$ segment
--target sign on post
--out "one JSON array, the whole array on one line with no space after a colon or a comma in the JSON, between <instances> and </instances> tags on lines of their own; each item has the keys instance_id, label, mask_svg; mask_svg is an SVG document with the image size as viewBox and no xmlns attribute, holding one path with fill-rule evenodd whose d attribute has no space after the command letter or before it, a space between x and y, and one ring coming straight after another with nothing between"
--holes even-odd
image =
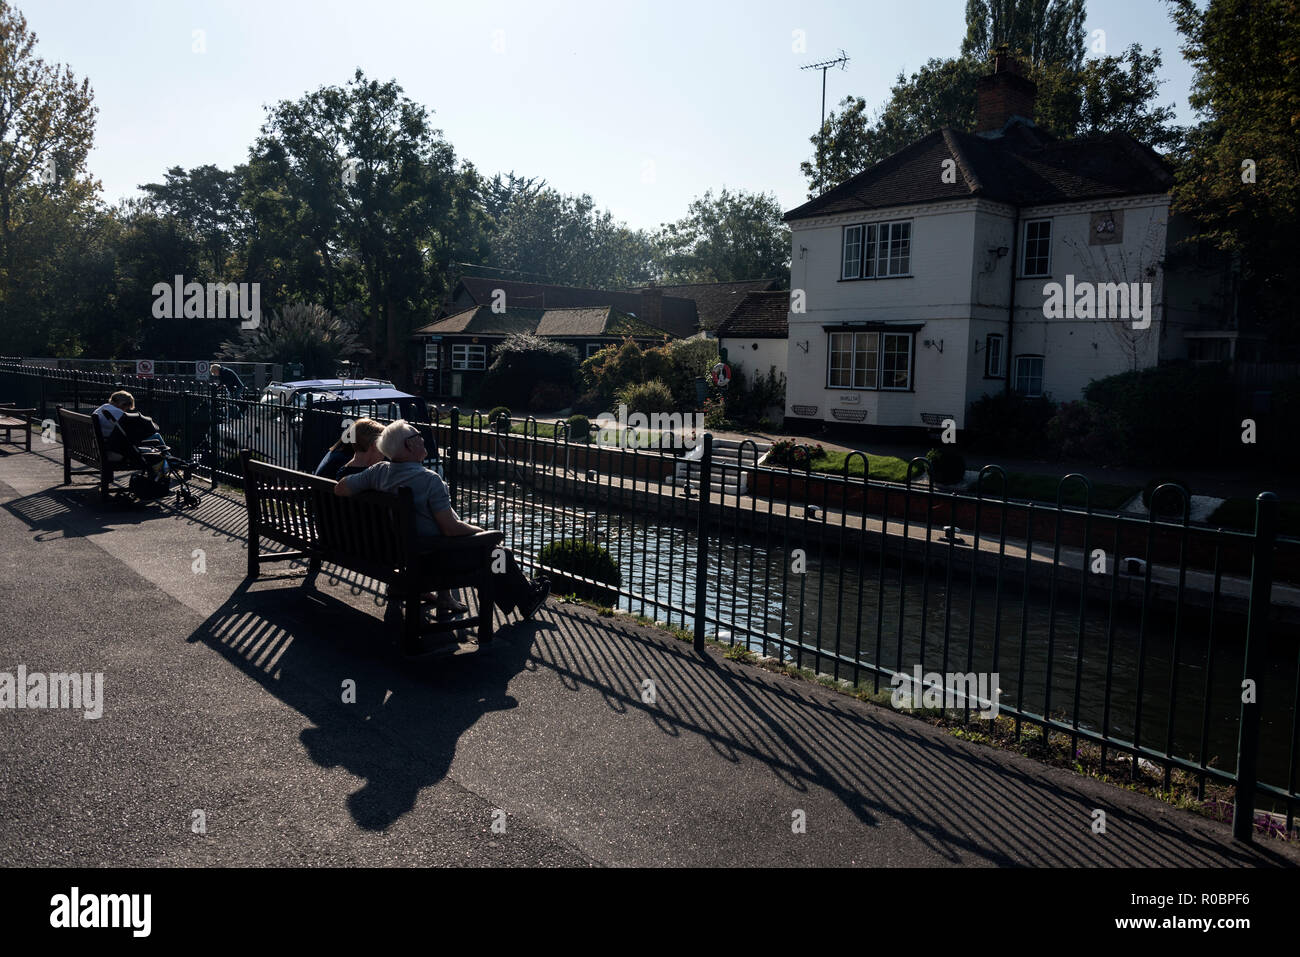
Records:
<instances>
[{"instance_id":1,"label":"sign on post","mask_svg":"<svg viewBox=\"0 0 1300 957\"><path fill-rule=\"evenodd\" d=\"M210 377L210 363L206 361L196 361L195 366L195 379L206 382Z\"/></svg>"},{"instance_id":2,"label":"sign on post","mask_svg":"<svg viewBox=\"0 0 1300 957\"><path fill-rule=\"evenodd\" d=\"M154 360L141 359L136 361L136 375L140 377L154 377Z\"/></svg>"}]
</instances>

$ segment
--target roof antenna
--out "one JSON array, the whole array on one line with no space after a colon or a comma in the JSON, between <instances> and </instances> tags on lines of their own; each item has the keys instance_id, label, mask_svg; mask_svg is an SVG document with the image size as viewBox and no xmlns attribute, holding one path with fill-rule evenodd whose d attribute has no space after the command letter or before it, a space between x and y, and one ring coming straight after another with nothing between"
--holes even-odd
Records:
<instances>
[{"instance_id":1,"label":"roof antenna","mask_svg":"<svg viewBox=\"0 0 1300 957\"><path fill-rule=\"evenodd\" d=\"M837 65L844 71L850 59L844 50L840 49L838 57L833 59L800 67L801 70L811 70L820 69L823 74L821 120L819 128L819 136L821 140L818 151L818 190L819 194L824 191L824 170L823 165L825 145L825 111L826 89L826 72Z\"/></svg>"}]
</instances>

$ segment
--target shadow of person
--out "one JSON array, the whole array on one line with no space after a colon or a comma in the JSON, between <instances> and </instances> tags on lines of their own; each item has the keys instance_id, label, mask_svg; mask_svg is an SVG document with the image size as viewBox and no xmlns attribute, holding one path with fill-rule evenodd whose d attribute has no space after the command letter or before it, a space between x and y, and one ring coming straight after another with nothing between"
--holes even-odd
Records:
<instances>
[{"instance_id":1,"label":"shadow of person","mask_svg":"<svg viewBox=\"0 0 1300 957\"><path fill-rule=\"evenodd\" d=\"M507 688L529 658L539 622L507 622L487 647L424 659L406 659L398 652L396 635L374 613L345 600L347 588L317 589L264 581L251 591L246 582L187 639L206 644L312 723L298 735L306 754L319 767L341 767L365 783L345 799L354 822L367 831L384 831L414 807L420 791L446 778L461 735L485 714L518 706Z\"/></svg>"}]
</instances>

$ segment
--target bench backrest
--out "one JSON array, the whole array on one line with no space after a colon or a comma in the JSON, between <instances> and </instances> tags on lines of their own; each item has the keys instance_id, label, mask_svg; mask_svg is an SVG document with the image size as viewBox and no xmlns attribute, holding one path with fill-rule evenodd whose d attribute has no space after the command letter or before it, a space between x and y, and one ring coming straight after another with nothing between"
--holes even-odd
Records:
<instances>
[{"instance_id":1,"label":"bench backrest","mask_svg":"<svg viewBox=\"0 0 1300 957\"><path fill-rule=\"evenodd\" d=\"M344 498L334 494L336 481L251 460L249 451L241 451L250 521L250 540L253 533L294 548L314 551L326 560L378 574L409 566L416 554L415 521L412 491L400 488L397 494L368 492Z\"/></svg>"},{"instance_id":2,"label":"bench backrest","mask_svg":"<svg viewBox=\"0 0 1300 957\"><path fill-rule=\"evenodd\" d=\"M67 453L73 458L87 465L101 468L104 462L104 444L102 434L93 416L75 412L59 407L57 411L62 443Z\"/></svg>"}]
</instances>

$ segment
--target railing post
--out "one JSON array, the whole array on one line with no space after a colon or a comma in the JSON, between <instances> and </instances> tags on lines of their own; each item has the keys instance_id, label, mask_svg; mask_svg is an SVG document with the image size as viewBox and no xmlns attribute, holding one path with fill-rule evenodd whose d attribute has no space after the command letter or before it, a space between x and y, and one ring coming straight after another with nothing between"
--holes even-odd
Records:
<instances>
[{"instance_id":1,"label":"railing post","mask_svg":"<svg viewBox=\"0 0 1300 957\"><path fill-rule=\"evenodd\" d=\"M40 397L40 413L42 420L46 419L48 412L47 408L46 371L43 367L39 373Z\"/></svg>"},{"instance_id":2,"label":"railing post","mask_svg":"<svg viewBox=\"0 0 1300 957\"><path fill-rule=\"evenodd\" d=\"M209 469L211 485L214 490L218 483L218 465L220 461L218 442L218 424L217 419L218 413L215 386L210 382L207 383L209 431L208 447L209 451Z\"/></svg>"},{"instance_id":3,"label":"railing post","mask_svg":"<svg viewBox=\"0 0 1300 957\"><path fill-rule=\"evenodd\" d=\"M80 402L79 375L75 368L72 373L74 397L73 410L80 413Z\"/></svg>"},{"instance_id":4,"label":"railing post","mask_svg":"<svg viewBox=\"0 0 1300 957\"><path fill-rule=\"evenodd\" d=\"M1275 493L1263 492L1257 498L1256 525L1253 545L1252 568L1246 635L1243 683L1250 680L1254 686L1248 702L1244 693L1240 721L1233 826L1233 838L1248 843L1253 840L1255 796L1256 792L1260 719L1258 695L1267 634L1267 622L1271 599L1274 550L1278 527L1279 501Z\"/></svg>"},{"instance_id":5,"label":"railing post","mask_svg":"<svg viewBox=\"0 0 1300 957\"><path fill-rule=\"evenodd\" d=\"M450 415L450 435L446 452L445 473L450 498L454 506L457 500L457 462L459 439L459 423L460 415L458 406L453 406Z\"/></svg>"},{"instance_id":6,"label":"railing post","mask_svg":"<svg viewBox=\"0 0 1300 957\"><path fill-rule=\"evenodd\" d=\"M712 435L706 432L703 437L703 454L700 462L699 501L697 531L697 545L695 575L695 608L694 649L701 654L705 651L705 629L708 551L708 512L711 484ZM689 483L689 463L687 469L687 479Z\"/></svg>"}]
</instances>

